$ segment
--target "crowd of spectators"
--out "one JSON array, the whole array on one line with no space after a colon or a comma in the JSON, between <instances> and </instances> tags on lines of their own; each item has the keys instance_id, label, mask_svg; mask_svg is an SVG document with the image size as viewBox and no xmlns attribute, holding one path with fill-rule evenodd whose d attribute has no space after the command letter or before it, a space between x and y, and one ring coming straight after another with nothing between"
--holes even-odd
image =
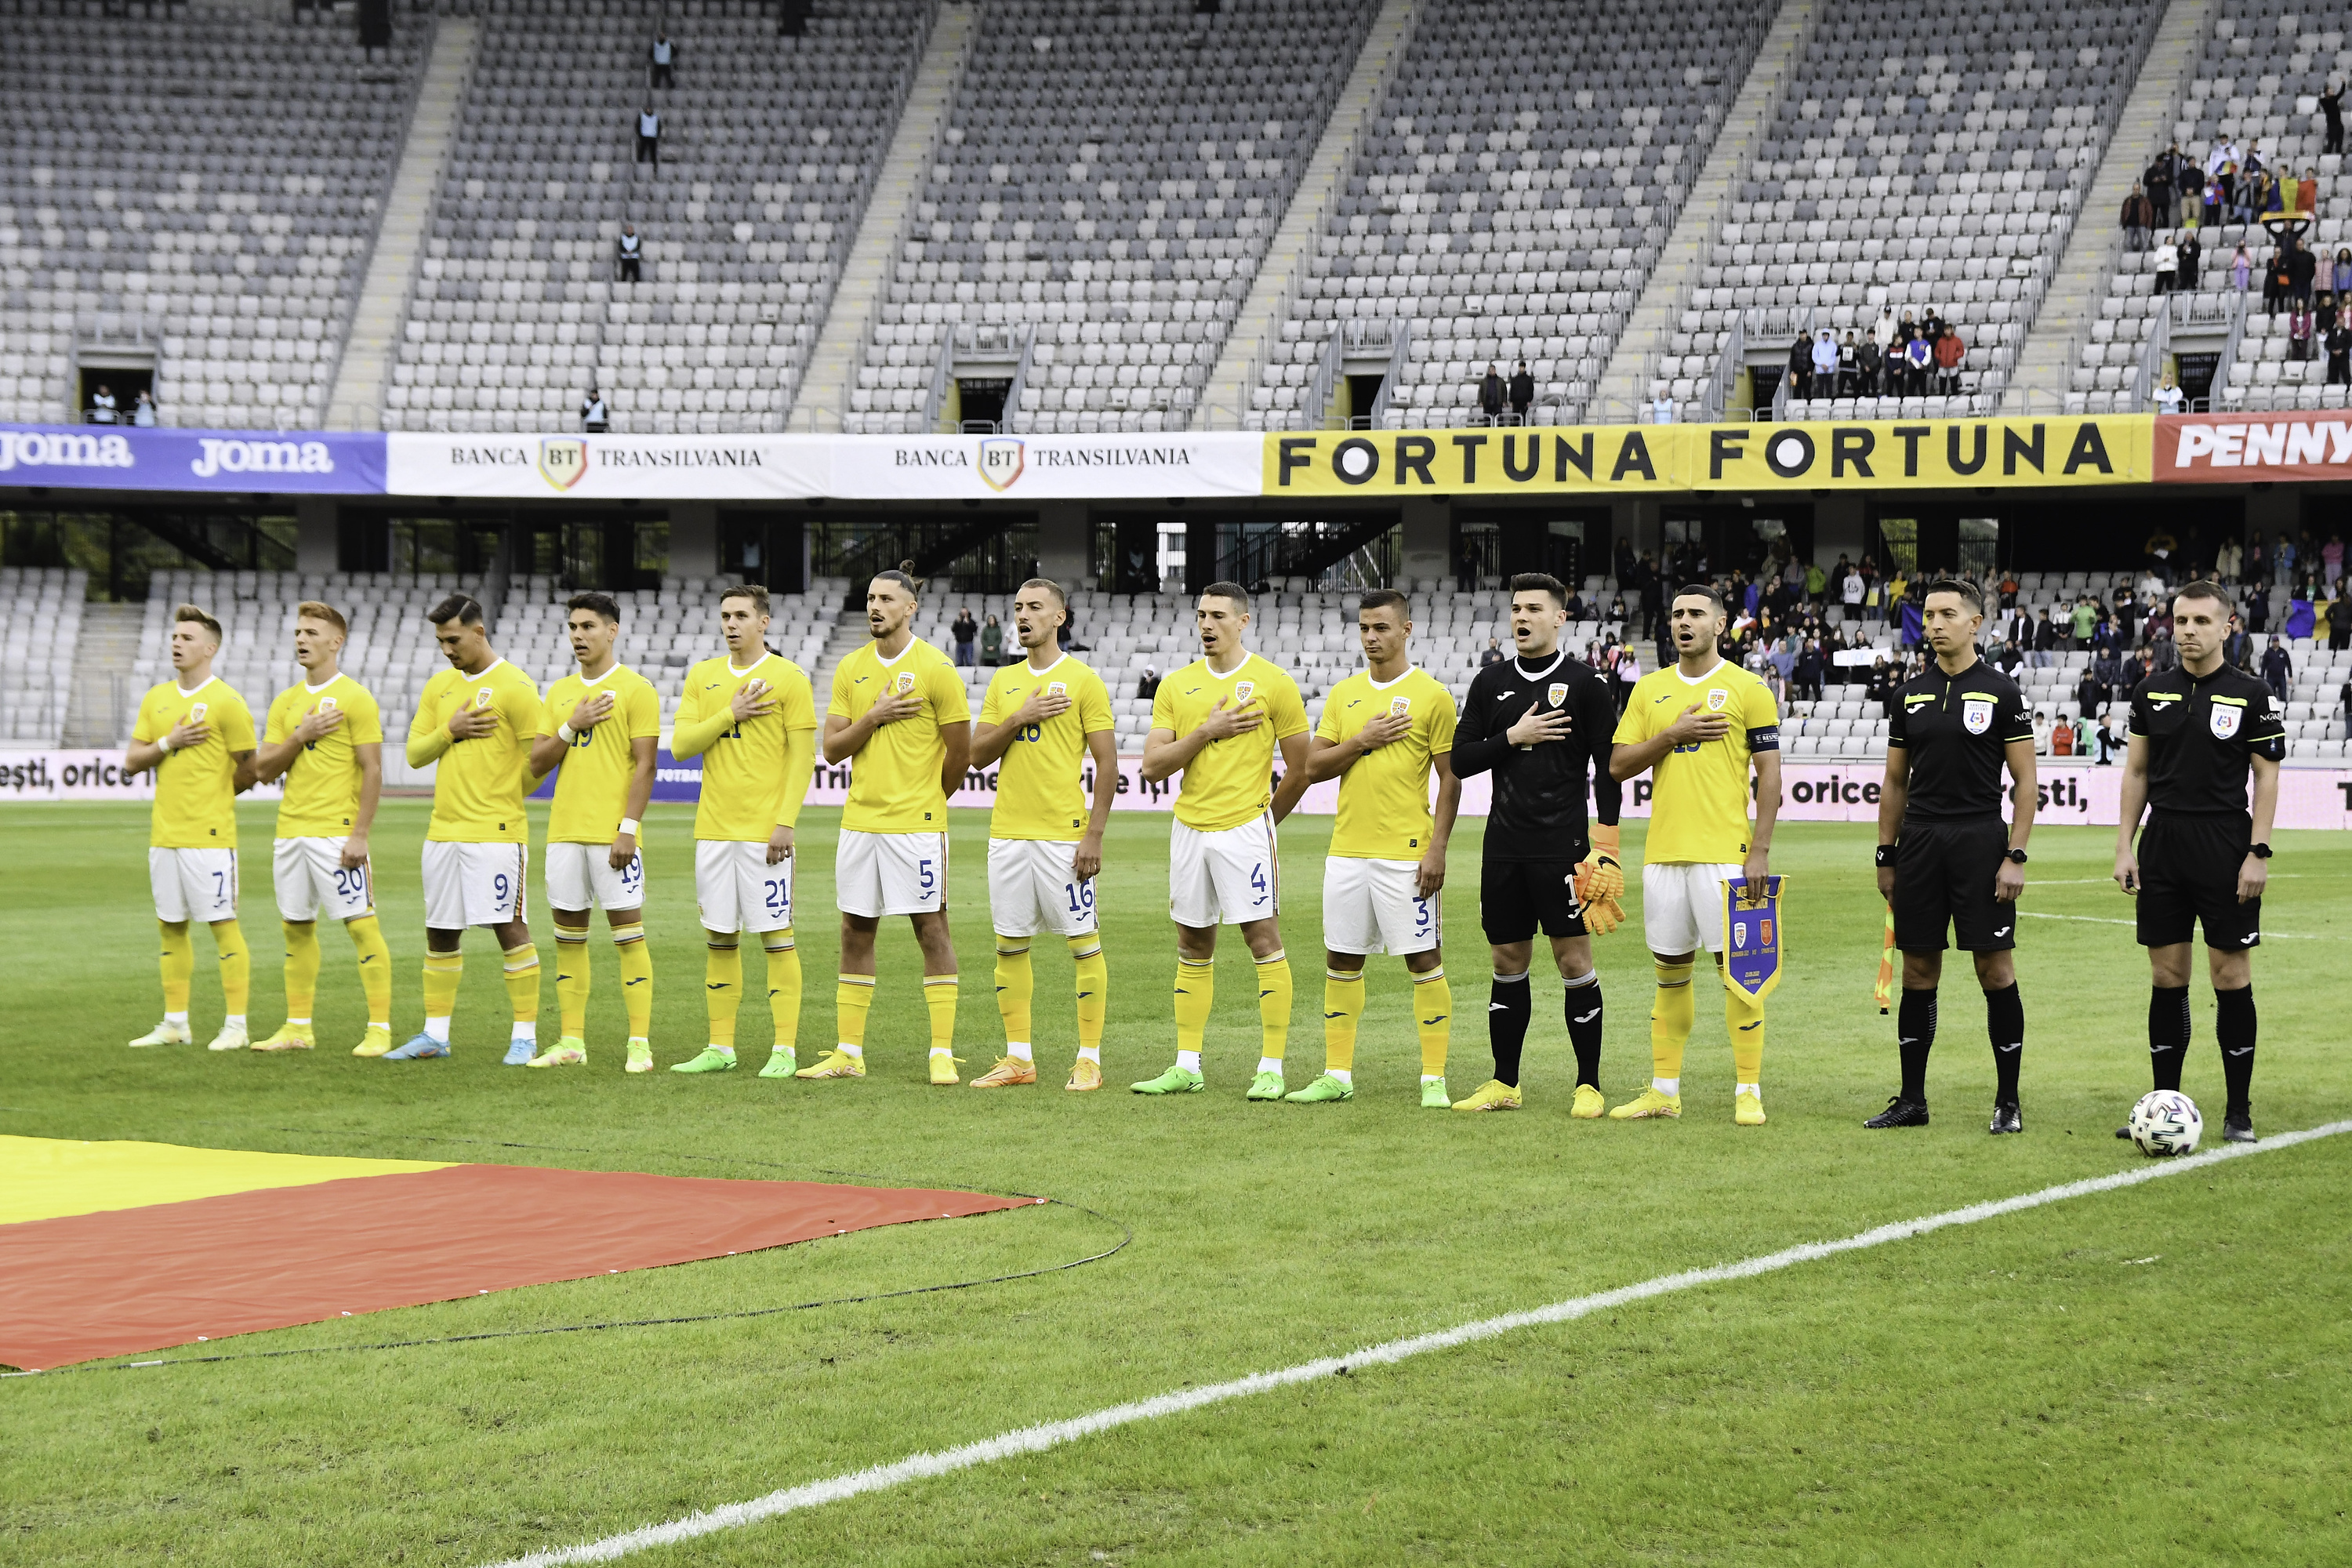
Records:
<instances>
[{"instance_id":1,"label":"crowd of spectators","mask_svg":"<svg viewBox=\"0 0 2352 1568\"><path fill-rule=\"evenodd\" d=\"M1829 328L1810 338L1800 335L1792 344L1787 371L1792 398L1821 399L1887 396L1958 395L1967 349L1957 327L1930 307L1922 318L1906 310L1899 316L1890 305L1865 333L1849 328L1841 339Z\"/></svg>"}]
</instances>

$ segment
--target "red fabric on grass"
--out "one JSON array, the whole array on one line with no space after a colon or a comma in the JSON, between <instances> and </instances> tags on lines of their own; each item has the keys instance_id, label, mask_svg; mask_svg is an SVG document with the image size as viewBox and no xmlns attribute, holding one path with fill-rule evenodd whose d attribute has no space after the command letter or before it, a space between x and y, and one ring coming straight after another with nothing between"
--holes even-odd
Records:
<instances>
[{"instance_id":1,"label":"red fabric on grass","mask_svg":"<svg viewBox=\"0 0 2352 1568\"><path fill-rule=\"evenodd\" d=\"M430 1172L371 1176L0 1226L0 1363L37 1369L524 1286L689 1261L911 1220L961 1216L1034 1204L1036 1200L959 1192L584 1172L515 1166L463 1165Z\"/></svg>"}]
</instances>

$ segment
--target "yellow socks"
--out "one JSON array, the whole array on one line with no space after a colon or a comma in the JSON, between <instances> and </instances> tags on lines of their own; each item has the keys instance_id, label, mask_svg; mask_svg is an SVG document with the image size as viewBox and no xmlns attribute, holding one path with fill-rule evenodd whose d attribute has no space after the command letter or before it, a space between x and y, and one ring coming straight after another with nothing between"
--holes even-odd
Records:
<instances>
[{"instance_id":1,"label":"yellow socks","mask_svg":"<svg viewBox=\"0 0 2352 1568\"><path fill-rule=\"evenodd\" d=\"M224 995L224 1008L227 1020L241 1024L248 1011L250 983L250 955L238 922L230 921L215 923L213 927Z\"/></svg>"},{"instance_id":2,"label":"yellow socks","mask_svg":"<svg viewBox=\"0 0 2352 1568\"><path fill-rule=\"evenodd\" d=\"M556 987L559 1002L561 1037L584 1038L586 1008L591 988L591 969L587 947L588 932L585 927L576 929L556 926L557 968Z\"/></svg>"},{"instance_id":3,"label":"yellow socks","mask_svg":"<svg viewBox=\"0 0 2352 1568\"><path fill-rule=\"evenodd\" d=\"M1262 1060L1278 1063L1284 1058L1293 1000L1293 980L1285 952L1278 950L1255 961L1262 1028Z\"/></svg>"},{"instance_id":4,"label":"yellow socks","mask_svg":"<svg viewBox=\"0 0 2352 1568\"><path fill-rule=\"evenodd\" d=\"M1423 1076L1427 1079L1444 1076L1450 1040L1451 991L1443 966L1413 976L1412 997L1420 1047Z\"/></svg>"},{"instance_id":5,"label":"yellow socks","mask_svg":"<svg viewBox=\"0 0 2352 1568\"><path fill-rule=\"evenodd\" d=\"M1694 1024L1695 1004L1691 984L1693 967L1689 963L1672 964L1654 961L1658 982L1651 1018L1654 1087L1666 1095L1679 1094L1679 1077L1685 1051Z\"/></svg>"},{"instance_id":6,"label":"yellow socks","mask_svg":"<svg viewBox=\"0 0 2352 1568\"><path fill-rule=\"evenodd\" d=\"M1726 980L1726 1017L1733 1052L1738 1087L1760 1086L1760 1066L1765 1042L1765 1016L1763 1002Z\"/></svg>"},{"instance_id":7,"label":"yellow socks","mask_svg":"<svg viewBox=\"0 0 2352 1568\"><path fill-rule=\"evenodd\" d=\"M462 952L437 952L428 950L424 960L423 977L424 1019L425 1034L446 1044L448 1040L451 1018L463 969Z\"/></svg>"},{"instance_id":8,"label":"yellow socks","mask_svg":"<svg viewBox=\"0 0 2352 1568\"><path fill-rule=\"evenodd\" d=\"M838 1048L853 1057L862 1058L867 1019L874 997L875 976L843 973L837 975L836 1000L836 1033Z\"/></svg>"},{"instance_id":9,"label":"yellow socks","mask_svg":"<svg viewBox=\"0 0 2352 1568\"><path fill-rule=\"evenodd\" d=\"M796 1051L798 1024L803 992L803 972L792 928L763 933L768 972L768 991L773 1029L772 1045L774 1049Z\"/></svg>"},{"instance_id":10,"label":"yellow socks","mask_svg":"<svg viewBox=\"0 0 2352 1568\"><path fill-rule=\"evenodd\" d=\"M635 922L612 929L612 938L616 947L630 1039L648 1038L652 1006L652 962L641 923Z\"/></svg>"},{"instance_id":11,"label":"yellow socks","mask_svg":"<svg viewBox=\"0 0 2352 1568\"><path fill-rule=\"evenodd\" d=\"M1363 971L1346 972L1327 968L1324 999L1326 1071L1350 1073L1360 1023L1364 1005Z\"/></svg>"},{"instance_id":12,"label":"yellow socks","mask_svg":"<svg viewBox=\"0 0 2352 1568\"><path fill-rule=\"evenodd\" d=\"M959 975L926 975L924 982L924 998L929 1016L930 1054L951 1054L958 994Z\"/></svg>"},{"instance_id":13,"label":"yellow socks","mask_svg":"<svg viewBox=\"0 0 2352 1568\"><path fill-rule=\"evenodd\" d=\"M1198 962L1180 957L1174 989L1174 1016L1180 1061L1189 1052L1196 1064L1214 994L1213 963L1205 960Z\"/></svg>"},{"instance_id":14,"label":"yellow socks","mask_svg":"<svg viewBox=\"0 0 2352 1568\"><path fill-rule=\"evenodd\" d=\"M184 921L176 925L160 922L160 964L166 1020L184 1024L189 1010L194 963L194 950L190 928Z\"/></svg>"},{"instance_id":15,"label":"yellow socks","mask_svg":"<svg viewBox=\"0 0 2352 1568\"><path fill-rule=\"evenodd\" d=\"M709 1045L732 1052L741 993L741 966L740 948L732 938L723 945L714 941L708 943L706 972L706 1003L709 1020Z\"/></svg>"},{"instance_id":16,"label":"yellow socks","mask_svg":"<svg viewBox=\"0 0 2352 1568\"><path fill-rule=\"evenodd\" d=\"M355 949L370 1026L389 1029L391 1015L392 969L390 955L376 916L370 914L345 922Z\"/></svg>"},{"instance_id":17,"label":"yellow socks","mask_svg":"<svg viewBox=\"0 0 2352 1568\"><path fill-rule=\"evenodd\" d=\"M993 977L996 1000L1008 1045L1029 1046L1033 1039L1034 971L1028 939L998 936Z\"/></svg>"},{"instance_id":18,"label":"yellow socks","mask_svg":"<svg viewBox=\"0 0 2352 1568\"><path fill-rule=\"evenodd\" d=\"M534 946L527 942L504 952L504 977L515 1026L535 1026L541 990L541 963Z\"/></svg>"},{"instance_id":19,"label":"yellow socks","mask_svg":"<svg viewBox=\"0 0 2352 1568\"><path fill-rule=\"evenodd\" d=\"M1097 1062L1107 1010L1108 973L1099 933L1067 938L1074 961L1079 1057Z\"/></svg>"},{"instance_id":20,"label":"yellow socks","mask_svg":"<svg viewBox=\"0 0 2352 1568\"><path fill-rule=\"evenodd\" d=\"M281 922L286 947L284 985L287 1022L308 1023L313 1016L317 982L321 965L321 950L314 922Z\"/></svg>"}]
</instances>

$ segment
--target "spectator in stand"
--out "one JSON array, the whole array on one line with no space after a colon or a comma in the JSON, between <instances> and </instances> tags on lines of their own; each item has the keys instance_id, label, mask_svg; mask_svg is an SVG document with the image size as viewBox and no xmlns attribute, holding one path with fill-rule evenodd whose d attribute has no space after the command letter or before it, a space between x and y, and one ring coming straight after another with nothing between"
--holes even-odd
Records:
<instances>
[{"instance_id":1,"label":"spectator in stand","mask_svg":"<svg viewBox=\"0 0 2352 1568\"><path fill-rule=\"evenodd\" d=\"M1836 573L1839 598L1844 608L1846 621L1850 625L1859 620L1866 585L1859 567L1852 564L1842 554Z\"/></svg>"},{"instance_id":2,"label":"spectator in stand","mask_svg":"<svg viewBox=\"0 0 2352 1568\"><path fill-rule=\"evenodd\" d=\"M2340 247L2334 264L2332 284L2333 289L2340 298L2352 291L2352 247Z\"/></svg>"},{"instance_id":3,"label":"spectator in stand","mask_svg":"<svg viewBox=\"0 0 2352 1568\"><path fill-rule=\"evenodd\" d=\"M1891 668L1885 655L1880 653L1874 658L1865 684L1865 700L1879 707L1883 717L1892 718L1895 694L1899 687L1899 670Z\"/></svg>"},{"instance_id":4,"label":"spectator in stand","mask_svg":"<svg viewBox=\"0 0 2352 1568\"><path fill-rule=\"evenodd\" d=\"M637 138L635 162L639 163L650 162L656 174L659 173L659 142L661 120L649 97L644 103L637 117Z\"/></svg>"},{"instance_id":5,"label":"spectator in stand","mask_svg":"<svg viewBox=\"0 0 2352 1568\"><path fill-rule=\"evenodd\" d=\"M2079 679L2075 694L2080 715L2085 719L2095 719L2110 694L2092 668L2086 668Z\"/></svg>"},{"instance_id":6,"label":"spectator in stand","mask_svg":"<svg viewBox=\"0 0 2352 1568\"><path fill-rule=\"evenodd\" d=\"M674 68L676 58L676 47L667 37L666 29L659 32L650 49L649 86L656 89L668 88L674 86Z\"/></svg>"},{"instance_id":7,"label":"spectator in stand","mask_svg":"<svg viewBox=\"0 0 2352 1568\"><path fill-rule=\"evenodd\" d=\"M2291 299L2307 310L2312 300L2316 272L2316 257L2294 236L2284 241L2286 257L2288 292Z\"/></svg>"},{"instance_id":8,"label":"spectator in stand","mask_svg":"<svg viewBox=\"0 0 2352 1568\"><path fill-rule=\"evenodd\" d=\"M2200 223L2203 227L2212 227L2221 224L2225 216L2228 202L2227 191L2221 175L2207 176L2204 185Z\"/></svg>"},{"instance_id":9,"label":"spectator in stand","mask_svg":"<svg viewBox=\"0 0 2352 1568\"><path fill-rule=\"evenodd\" d=\"M2339 315L2337 298L2331 290L2323 288L2315 292L2314 302L2315 334L2321 339L2335 326Z\"/></svg>"},{"instance_id":10,"label":"spectator in stand","mask_svg":"<svg viewBox=\"0 0 2352 1568\"><path fill-rule=\"evenodd\" d=\"M1478 405L1489 423L1498 421L1507 401L1507 386L1496 363L1490 363L1479 386Z\"/></svg>"},{"instance_id":11,"label":"spectator in stand","mask_svg":"<svg viewBox=\"0 0 2352 1568\"><path fill-rule=\"evenodd\" d=\"M1811 358L1810 342L1801 333L1792 343L1786 371L1790 399L1805 399L1811 397Z\"/></svg>"},{"instance_id":12,"label":"spectator in stand","mask_svg":"<svg viewBox=\"0 0 2352 1568\"><path fill-rule=\"evenodd\" d=\"M2288 335L2288 357L2291 362L2299 363L2308 362L2312 356L2314 331L2314 316L2307 299L2290 300Z\"/></svg>"},{"instance_id":13,"label":"spectator in stand","mask_svg":"<svg viewBox=\"0 0 2352 1568\"><path fill-rule=\"evenodd\" d=\"M2155 225L2168 228L2172 226L2170 215L2174 209L2173 166L2168 153L2160 153L2142 174L2142 183L2151 207Z\"/></svg>"},{"instance_id":14,"label":"spectator in stand","mask_svg":"<svg viewBox=\"0 0 2352 1568\"><path fill-rule=\"evenodd\" d=\"M1862 362L1854 331L1849 327L1839 347L1837 385L1834 396L1849 398L1860 395L1862 384Z\"/></svg>"},{"instance_id":15,"label":"spectator in stand","mask_svg":"<svg viewBox=\"0 0 2352 1568\"><path fill-rule=\"evenodd\" d=\"M89 424L113 425L120 423L119 405L107 384L100 384L91 398L87 416Z\"/></svg>"},{"instance_id":16,"label":"spectator in stand","mask_svg":"<svg viewBox=\"0 0 2352 1568\"><path fill-rule=\"evenodd\" d=\"M1876 353L1865 356L1870 362L1869 372L1873 395L1890 391L1891 387L1884 380L1885 369L1900 340L1900 327L1894 307L1890 305L1884 308L1872 330L1871 342Z\"/></svg>"},{"instance_id":17,"label":"spectator in stand","mask_svg":"<svg viewBox=\"0 0 2352 1568\"><path fill-rule=\"evenodd\" d=\"M1812 395L1817 397L1832 397L1835 395L1838 379L1839 352L1832 331L1824 328L1811 347Z\"/></svg>"},{"instance_id":18,"label":"spectator in stand","mask_svg":"<svg viewBox=\"0 0 2352 1568\"><path fill-rule=\"evenodd\" d=\"M1615 697L1618 712L1622 714L1642 672L1638 652L1630 643L1620 649L1615 669Z\"/></svg>"},{"instance_id":19,"label":"spectator in stand","mask_svg":"<svg viewBox=\"0 0 2352 1568\"><path fill-rule=\"evenodd\" d=\"M2116 756L2125 754L2128 748L2128 704L2117 704L2108 714L2098 732L2098 748L2097 765L2111 765Z\"/></svg>"},{"instance_id":20,"label":"spectator in stand","mask_svg":"<svg viewBox=\"0 0 2352 1568\"><path fill-rule=\"evenodd\" d=\"M959 667L973 668L976 663L975 645L979 629L970 608L966 606L961 609L950 627L950 634L954 646L954 661Z\"/></svg>"},{"instance_id":21,"label":"spectator in stand","mask_svg":"<svg viewBox=\"0 0 2352 1568\"><path fill-rule=\"evenodd\" d=\"M2332 533L2321 550L2322 579L2330 588L2335 586L2342 580L2345 546L2340 533Z\"/></svg>"},{"instance_id":22,"label":"spectator in stand","mask_svg":"<svg viewBox=\"0 0 2352 1568\"><path fill-rule=\"evenodd\" d=\"M2179 247L2177 240L2168 235L2157 243L2154 257L2154 293L2161 297L2172 292L2177 284L2179 262Z\"/></svg>"},{"instance_id":23,"label":"spectator in stand","mask_svg":"<svg viewBox=\"0 0 2352 1568\"><path fill-rule=\"evenodd\" d=\"M140 427L154 427L158 422L157 410L149 390L142 389L137 395L131 419L132 426Z\"/></svg>"},{"instance_id":24,"label":"spectator in stand","mask_svg":"<svg viewBox=\"0 0 2352 1568\"><path fill-rule=\"evenodd\" d=\"M2193 292L2198 286L2202 253L2201 242L2195 227L2180 229L2176 247L2177 257L2177 289Z\"/></svg>"},{"instance_id":25,"label":"spectator in stand","mask_svg":"<svg viewBox=\"0 0 2352 1568\"><path fill-rule=\"evenodd\" d=\"M616 244L618 281L634 283L641 280L642 242L632 223L625 225Z\"/></svg>"},{"instance_id":26,"label":"spectator in stand","mask_svg":"<svg viewBox=\"0 0 2352 1568\"><path fill-rule=\"evenodd\" d=\"M1155 667L1147 665L1137 685L1136 696L1139 700L1148 701L1156 698L1162 679Z\"/></svg>"},{"instance_id":27,"label":"spectator in stand","mask_svg":"<svg viewBox=\"0 0 2352 1568\"><path fill-rule=\"evenodd\" d=\"M1993 659L1996 667L2013 679L2016 671L2024 664L2023 657L2014 640L2003 638Z\"/></svg>"},{"instance_id":28,"label":"spectator in stand","mask_svg":"<svg viewBox=\"0 0 2352 1568\"><path fill-rule=\"evenodd\" d=\"M1526 362L1523 358L1517 362L1515 373L1510 379L1508 390L1510 406L1517 420L1522 426L1527 424L1528 412L1535 396L1535 383Z\"/></svg>"},{"instance_id":29,"label":"spectator in stand","mask_svg":"<svg viewBox=\"0 0 2352 1568\"><path fill-rule=\"evenodd\" d=\"M2242 572L2243 554L2242 545L2233 537L2225 537L2216 551L2213 566L2215 582L2231 585L2237 581Z\"/></svg>"},{"instance_id":30,"label":"spectator in stand","mask_svg":"<svg viewBox=\"0 0 2352 1568\"><path fill-rule=\"evenodd\" d=\"M2032 719L2032 730L2034 752L2037 757L2045 757L2051 755L2052 739L2052 726L2048 717L2042 710L2035 709Z\"/></svg>"},{"instance_id":31,"label":"spectator in stand","mask_svg":"<svg viewBox=\"0 0 2352 1568\"><path fill-rule=\"evenodd\" d=\"M2326 335L2324 342L2327 357L2326 379L2327 384L2352 386L2352 323L2340 316Z\"/></svg>"},{"instance_id":32,"label":"spectator in stand","mask_svg":"<svg viewBox=\"0 0 2352 1568\"><path fill-rule=\"evenodd\" d=\"M2263 278L2263 298L2265 314L2274 316L2284 306L2292 279L2287 265L2284 245L2274 248L2271 257L2264 265Z\"/></svg>"},{"instance_id":33,"label":"spectator in stand","mask_svg":"<svg viewBox=\"0 0 2352 1568\"><path fill-rule=\"evenodd\" d=\"M2060 634L2049 609L2044 607L2034 627L2032 658L2034 668L2047 668L2053 663L2058 647Z\"/></svg>"},{"instance_id":34,"label":"spectator in stand","mask_svg":"<svg viewBox=\"0 0 2352 1568\"><path fill-rule=\"evenodd\" d=\"M2309 217L2317 216L2321 192L2316 166L2307 165L2299 184L2296 203L2293 210L2299 216Z\"/></svg>"},{"instance_id":35,"label":"spectator in stand","mask_svg":"<svg viewBox=\"0 0 2352 1568\"><path fill-rule=\"evenodd\" d=\"M1487 647L1479 653L1479 668L1483 669L1492 665L1501 662L1505 657L1499 649L1498 639L1490 637Z\"/></svg>"},{"instance_id":36,"label":"spectator in stand","mask_svg":"<svg viewBox=\"0 0 2352 1568\"><path fill-rule=\"evenodd\" d=\"M2318 96L2318 106L2325 123L2324 153L2339 154L2343 152L2344 132L2342 110L2343 86L2340 81L2330 85L2329 89Z\"/></svg>"},{"instance_id":37,"label":"spectator in stand","mask_svg":"<svg viewBox=\"0 0 2352 1568\"><path fill-rule=\"evenodd\" d=\"M2231 288L2239 292L2249 291L2252 272L2252 258L2245 246L2242 243L2236 247L2231 266Z\"/></svg>"},{"instance_id":38,"label":"spectator in stand","mask_svg":"<svg viewBox=\"0 0 2352 1568\"><path fill-rule=\"evenodd\" d=\"M1570 585L1564 603L1564 610L1570 624L1580 623L1590 618L1588 607L1579 588Z\"/></svg>"},{"instance_id":39,"label":"spectator in stand","mask_svg":"<svg viewBox=\"0 0 2352 1568\"><path fill-rule=\"evenodd\" d=\"M2159 414L2177 415L2182 411L2184 397L2182 391L2177 384L2171 371L2167 370L2154 395L2157 410Z\"/></svg>"},{"instance_id":40,"label":"spectator in stand","mask_svg":"<svg viewBox=\"0 0 2352 1568\"><path fill-rule=\"evenodd\" d=\"M2148 195L2141 184L2137 181L2120 208L2119 221L2125 234L2126 250L2133 252L2145 251L2148 247L2150 232L2155 223L2155 210Z\"/></svg>"},{"instance_id":41,"label":"spectator in stand","mask_svg":"<svg viewBox=\"0 0 2352 1568\"><path fill-rule=\"evenodd\" d=\"M2072 612L2068 640L2069 649L2087 649L2090 646L2099 616L2090 596L2086 595L2074 602Z\"/></svg>"},{"instance_id":42,"label":"spectator in stand","mask_svg":"<svg viewBox=\"0 0 2352 1568\"><path fill-rule=\"evenodd\" d=\"M1948 397L1959 395L1962 366L1966 347L1956 329L1948 322L1941 324L1933 350L1941 395Z\"/></svg>"},{"instance_id":43,"label":"spectator in stand","mask_svg":"<svg viewBox=\"0 0 2352 1568\"><path fill-rule=\"evenodd\" d=\"M1916 397L1927 395L1928 389L1930 368L1934 362L1934 351L1924 335L1913 335L1906 344L1904 353L1906 368L1905 395Z\"/></svg>"},{"instance_id":44,"label":"spectator in stand","mask_svg":"<svg viewBox=\"0 0 2352 1568\"><path fill-rule=\"evenodd\" d=\"M992 614L987 616L980 635L982 662L984 667L993 668L1001 665L1003 647L1003 633L997 616Z\"/></svg>"},{"instance_id":45,"label":"spectator in stand","mask_svg":"<svg viewBox=\"0 0 2352 1568\"><path fill-rule=\"evenodd\" d=\"M587 433L603 433L609 430L609 417L605 403L599 390L592 386L583 399L581 415L583 429Z\"/></svg>"},{"instance_id":46,"label":"spectator in stand","mask_svg":"<svg viewBox=\"0 0 2352 1568\"><path fill-rule=\"evenodd\" d=\"M2293 661L2283 637L2273 635L2262 657L2261 678L2269 688L2275 700L2281 704L2286 703L2293 676Z\"/></svg>"}]
</instances>

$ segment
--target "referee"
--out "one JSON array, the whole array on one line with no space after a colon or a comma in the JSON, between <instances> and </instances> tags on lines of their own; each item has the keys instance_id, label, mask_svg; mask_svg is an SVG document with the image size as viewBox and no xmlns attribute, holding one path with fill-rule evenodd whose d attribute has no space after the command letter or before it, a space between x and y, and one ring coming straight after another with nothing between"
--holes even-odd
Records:
<instances>
[{"instance_id":1,"label":"referee","mask_svg":"<svg viewBox=\"0 0 2352 1568\"><path fill-rule=\"evenodd\" d=\"M1864 1123L1872 1130L1928 1124L1925 1074L1937 1027L1937 994L1948 927L1960 948L1970 952L1983 994L1997 1076L1991 1134L2022 1132L2018 1090L2024 1020L2013 966L2015 913L2038 798L2032 720L2016 683L1979 658L1975 641L1983 618L1979 588L1965 579L1941 576L1927 586L1921 624L1936 661L1894 693L1887 762L1879 805L1877 879L1894 913L1895 945L1903 951L1902 993L1898 1018L1901 1088L1884 1111ZM2000 820L2000 773L2005 763L2012 780L2013 824Z\"/></svg>"},{"instance_id":2,"label":"referee","mask_svg":"<svg viewBox=\"0 0 2352 1568\"><path fill-rule=\"evenodd\" d=\"M1548 936L1565 990L1565 1017L1579 1068L1572 1115L1591 1120L1604 1111L1598 1075L1604 1025L1600 979L1593 966L1588 924L1605 936L1622 916L1612 896L1622 885L1618 854L1622 788L1607 769L1617 705L1602 679L1558 644L1566 618L1564 584L1546 574L1521 574L1511 578L1510 618L1517 656L1480 669L1469 685L1450 758L1457 778L1493 772L1492 795L1482 858L1481 916L1494 966L1488 1021L1496 1079L1453 1109L1475 1111L1518 1108L1521 1053L1531 1017L1529 973L1538 928ZM1575 887L1579 866L1598 841L1593 900L1580 907ZM1586 812L1588 781L1600 821L1590 826Z\"/></svg>"},{"instance_id":3,"label":"referee","mask_svg":"<svg viewBox=\"0 0 2352 1568\"><path fill-rule=\"evenodd\" d=\"M2152 983L2147 1030L2155 1089L2179 1090L2191 1031L2189 987L2194 928L2203 925L2227 1095L2222 1135L2229 1142L2253 1142L2250 1093L2258 1031L2250 966L2259 931L2284 737L2276 698L2260 679L2228 664L2222 654L2231 612L2223 589L2200 580L2179 590L2172 607L2180 666L2146 678L2133 695L2114 876L2125 892L2137 895L2137 941L2149 951ZM2133 841L2146 806L2151 810L2135 858ZM2252 816L2246 808L2250 769L2253 785Z\"/></svg>"}]
</instances>

